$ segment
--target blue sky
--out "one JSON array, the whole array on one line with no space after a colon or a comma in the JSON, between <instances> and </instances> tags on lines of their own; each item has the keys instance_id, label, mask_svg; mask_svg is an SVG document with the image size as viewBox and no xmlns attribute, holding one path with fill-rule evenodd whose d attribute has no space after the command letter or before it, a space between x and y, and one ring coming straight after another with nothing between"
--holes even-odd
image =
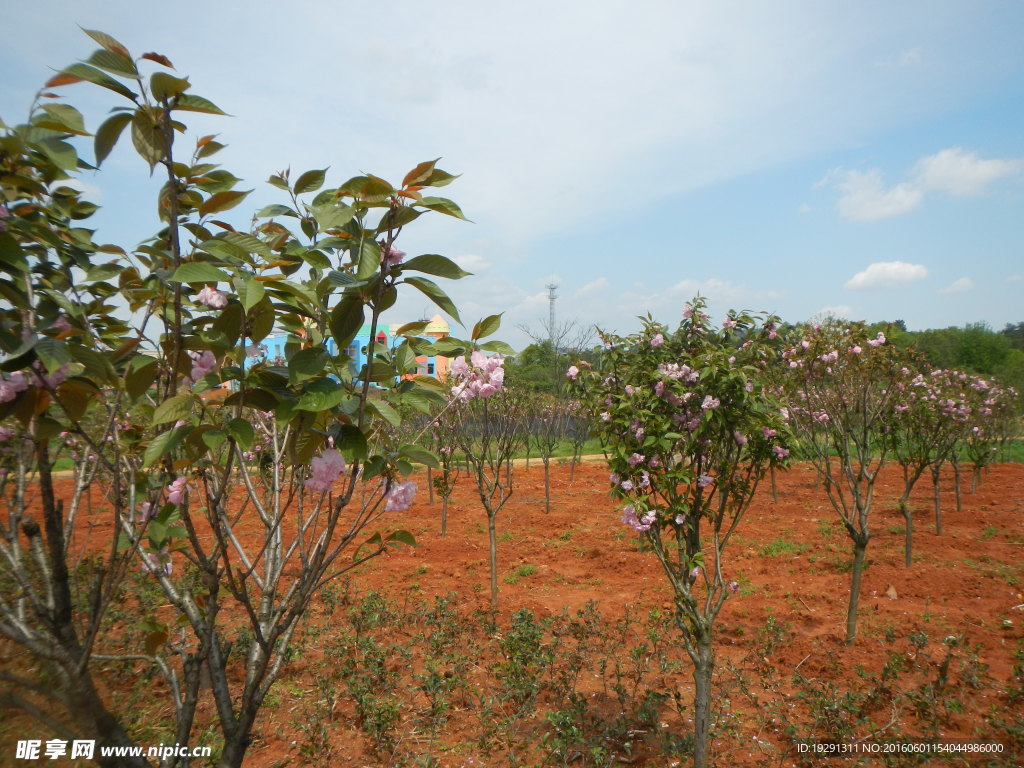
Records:
<instances>
[{"instance_id":1,"label":"blue sky","mask_svg":"<svg viewBox=\"0 0 1024 768\"><path fill-rule=\"evenodd\" d=\"M538 327L548 308L545 283L559 283L558 318L630 332L644 313L674 325L686 300L700 291L718 316L731 307L772 311L793 322L826 312L869 321L901 318L913 329L984 321L996 328L1024 319L1024 8L1018 2L646 2L421 2L179 3L38 0L0 11L0 114L7 123L22 120L34 92L55 70L88 56L95 46L75 25L107 31L137 54L157 50L232 117L191 119L195 134L216 133L230 146L217 157L251 189L252 207L279 199L263 182L274 170L330 167L329 182L367 171L398 181L418 161L443 156L441 167L463 176L445 190L475 223L435 219L402 235L403 251L445 253L476 275L448 286L468 323L485 314L506 311L502 336L518 347L526 340L515 324ZM133 245L156 229L153 181L127 145L116 150L99 174L82 179L103 209L95 220L101 240ZM95 128L118 97L80 84L64 90ZM418 295L399 302L396 321L435 311Z\"/></svg>"}]
</instances>

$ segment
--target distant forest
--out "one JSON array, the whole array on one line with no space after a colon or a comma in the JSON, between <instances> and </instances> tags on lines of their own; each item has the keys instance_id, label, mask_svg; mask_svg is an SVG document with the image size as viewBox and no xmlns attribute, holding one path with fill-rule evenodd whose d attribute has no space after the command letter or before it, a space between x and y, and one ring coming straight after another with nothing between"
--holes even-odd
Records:
<instances>
[{"instance_id":1,"label":"distant forest","mask_svg":"<svg viewBox=\"0 0 1024 768\"><path fill-rule=\"evenodd\" d=\"M935 367L949 368L994 377L1024 393L1024 322L1008 324L998 332L982 322L964 326L908 332L904 321L896 320L871 324L872 332L882 331L896 345L912 348L929 364ZM542 340L527 346L507 364L509 382L532 391L558 392L563 385L564 372L574 358L596 360L600 352L596 349L576 349L559 347L557 356L548 340Z\"/></svg>"}]
</instances>

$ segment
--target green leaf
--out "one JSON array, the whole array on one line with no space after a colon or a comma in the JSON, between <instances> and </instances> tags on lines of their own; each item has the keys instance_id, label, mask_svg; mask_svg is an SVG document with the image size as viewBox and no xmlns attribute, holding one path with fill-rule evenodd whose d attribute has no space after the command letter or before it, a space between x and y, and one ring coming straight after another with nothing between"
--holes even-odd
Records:
<instances>
[{"instance_id":1,"label":"green leaf","mask_svg":"<svg viewBox=\"0 0 1024 768\"><path fill-rule=\"evenodd\" d=\"M250 253L257 253L266 256L270 256L270 250L267 244L253 235L247 233L237 232L227 232L222 235L222 239Z\"/></svg>"},{"instance_id":2,"label":"green leaf","mask_svg":"<svg viewBox=\"0 0 1024 768\"><path fill-rule=\"evenodd\" d=\"M352 207L342 204L329 203L331 204L312 206L310 210L321 229L337 229L345 226L353 217L355 212Z\"/></svg>"},{"instance_id":3,"label":"green leaf","mask_svg":"<svg viewBox=\"0 0 1024 768\"><path fill-rule=\"evenodd\" d=\"M164 401L155 409L152 419L152 425L156 425L186 419L191 416L197 397L188 391L174 396Z\"/></svg>"},{"instance_id":4,"label":"green leaf","mask_svg":"<svg viewBox=\"0 0 1024 768\"><path fill-rule=\"evenodd\" d=\"M366 438L364 434L359 428L352 424L342 424L339 429L335 439L335 446L344 453L350 456L354 460L366 460L368 453L368 446Z\"/></svg>"},{"instance_id":5,"label":"green leaf","mask_svg":"<svg viewBox=\"0 0 1024 768\"><path fill-rule=\"evenodd\" d=\"M513 356L517 353L511 346L504 342L495 340L480 345L480 349L483 351L495 352L505 356Z\"/></svg>"},{"instance_id":6,"label":"green leaf","mask_svg":"<svg viewBox=\"0 0 1024 768\"><path fill-rule=\"evenodd\" d=\"M210 214L228 210L238 205L252 190L244 191L231 190L219 192L211 196L200 205L199 210L200 215L205 216Z\"/></svg>"},{"instance_id":7,"label":"green leaf","mask_svg":"<svg viewBox=\"0 0 1024 768\"><path fill-rule=\"evenodd\" d=\"M203 443L212 451L216 450L224 443L227 438L227 434L224 430L216 429L206 430L202 435Z\"/></svg>"},{"instance_id":8,"label":"green leaf","mask_svg":"<svg viewBox=\"0 0 1024 768\"><path fill-rule=\"evenodd\" d=\"M327 362L327 354L323 348L317 347L300 350L288 360L289 378L294 383L322 374Z\"/></svg>"},{"instance_id":9,"label":"green leaf","mask_svg":"<svg viewBox=\"0 0 1024 768\"><path fill-rule=\"evenodd\" d=\"M254 278L248 279L236 278L233 282L234 287L240 301L245 311L247 312L262 300L265 294L265 289L263 283Z\"/></svg>"},{"instance_id":10,"label":"green leaf","mask_svg":"<svg viewBox=\"0 0 1024 768\"><path fill-rule=\"evenodd\" d=\"M394 427L399 427L401 423L401 418L397 411L390 405L383 401L372 401L367 404L368 409L376 412L378 416L384 419Z\"/></svg>"},{"instance_id":11,"label":"green leaf","mask_svg":"<svg viewBox=\"0 0 1024 768\"><path fill-rule=\"evenodd\" d=\"M67 133L84 136L90 135L84 126L83 118L80 112L72 106L61 104L45 104L41 107L42 111L32 122L36 126Z\"/></svg>"},{"instance_id":12,"label":"green leaf","mask_svg":"<svg viewBox=\"0 0 1024 768\"><path fill-rule=\"evenodd\" d=\"M412 546L416 546L416 542L414 536L409 531L403 530L398 530L393 532L387 537L386 541L389 546L398 547L402 545Z\"/></svg>"},{"instance_id":13,"label":"green leaf","mask_svg":"<svg viewBox=\"0 0 1024 768\"><path fill-rule=\"evenodd\" d=\"M298 213L288 206L279 204L272 204L266 206L256 213L256 218L267 218L279 216L289 216L298 218Z\"/></svg>"},{"instance_id":14,"label":"green leaf","mask_svg":"<svg viewBox=\"0 0 1024 768\"><path fill-rule=\"evenodd\" d=\"M251 446L255 439L255 432L250 422L242 418L234 418L227 424L227 433L234 438L238 444L247 449Z\"/></svg>"},{"instance_id":15,"label":"green leaf","mask_svg":"<svg viewBox=\"0 0 1024 768\"><path fill-rule=\"evenodd\" d=\"M380 245L370 237L365 237L361 243L358 256L358 265L355 277L359 280L364 280L374 275L380 266L381 260Z\"/></svg>"},{"instance_id":16,"label":"green leaf","mask_svg":"<svg viewBox=\"0 0 1024 768\"><path fill-rule=\"evenodd\" d=\"M434 197L423 197L422 199L414 203L415 206L424 207L462 220L469 221L464 215L458 205L452 201L446 198Z\"/></svg>"},{"instance_id":17,"label":"green leaf","mask_svg":"<svg viewBox=\"0 0 1024 768\"><path fill-rule=\"evenodd\" d=\"M451 300L443 290L435 283L429 279L412 276L414 277L405 277L404 282L414 286L435 303L439 307L446 312L461 325L461 321L457 309Z\"/></svg>"},{"instance_id":18,"label":"green leaf","mask_svg":"<svg viewBox=\"0 0 1024 768\"><path fill-rule=\"evenodd\" d=\"M151 76L150 83L150 90L155 99L159 101L168 101L183 93L189 88L190 84L187 79L176 77L167 73L157 71Z\"/></svg>"},{"instance_id":19,"label":"green leaf","mask_svg":"<svg viewBox=\"0 0 1024 768\"><path fill-rule=\"evenodd\" d=\"M109 50L96 50L89 58L86 63L109 73L134 79L138 77L138 71L134 63L130 58Z\"/></svg>"},{"instance_id":20,"label":"green leaf","mask_svg":"<svg viewBox=\"0 0 1024 768\"><path fill-rule=\"evenodd\" d=\"M107 33L97 30L91 30L80 27L80 29L106 50L128 59L131 60L131 55L128 49L121 43Z\"/></svg>"},{"instance_id":21,"label":"green leaf","mask_svg":"<svg viewBox=\"0 0 1024 768\"><path fill-rule=\"evenodd\" d=\"M444 256L436 254L424 254L408 260L400 265L403 272L413 270L450 279L459 279L472 274L461 269L456 263Z\"/></svg>"},{"instance_id":22,"label":"green leaf","mask_svg":"<svg viewBox=\"0 0 1024 768\"><path fill-rule=\"evenodd\" d=\"M493 334L500 328L501 316L503 313L498 314L489 316L477 322L472 332L471 339L475 341Z\"/></svg>"},{"instance_id":23,"label":"green leaf","mask_svg":"<svg viewBox=\"0 0 1024 768\"><path fill-rule=\"evenodd\" d=\"M431 451L416 445L405 444L400 447L400 453L412 460L434 469L440 469L440 463L436 455Z\"/></svg>"},{"instance_id":24,"label":"green leaf","mask_svg":"<svg viewBox=\"0 0 1024 768\"><path fill-rule=\"evenodd\" d=\"M176 448L192 429L188 426L180 426L157 435L146 449L143 456L143 468L148 468Z\"/></svg>"},{"instance_id":25,"label":"green leaf","mask_svg":"<svg viewBox=\"0 0 1024 768\"><path fill-rule=\"evenodd\" d=\"M332 311L330 317L329 325L331 333L339 351L344 350L351 342L363 324L365 315L365 309L360 297L356 295L345 295Z\"/></svg>"},{"instance_id":26,"label":"green leaf","mask_svg":"<svg viewBox=\"0 0 1024 768\"><path fill-rule=\"evenodd\" d=\"M154 358L140 354L133 358L125 374L125 389L131 399L135 400L147 392L155 381L159 373L159 362Z\"/></svg>"},{"instance_id":27,"label":"green leaf","mask_svg":"<svg viewBox=\"0 0 1024 768\"><path fill-rule=\"evenodd\" d=\"M184 93L176 101L174 108L178 110L190 111L220 115L227 115L222 110L210 101L200 96L188 93Z\"/></svg>"},{"instance_id":28,"label":"green leaf","mask_svg":"<svg viewBox=\"0 0 1024 768\"><path fill-rule=\"evenodd\" d=\"M229 282L232 278L222 270L207 262L189 262L178 266L171 278L171 282L190 283Z\"/></svg>"},{"instance_id":29,"label":"green leaf","mask_svg":"<svg viewBox=\"0 0 1024 768\"><path fill-rule=\"evenodd\" d=\"M109 356L91 348L78 345L73 345L70 349L72 358L83 365L83 374L99 382L110 383L116 380L117 376L115 372Z\"/></svg>"},{"instance_id":30,"label":"green leaf","mask_svg":"<svg viewBox=\"0 0 1024 768\"><path fill-rule=\"evenodd\" d=\"M339 405L345 397L347 393L345 388L337 382L327 378L311 381L298 401L297 409L317 412L329 410Z\"/></svg>"},{"instance_id":31,"label":"green leaf","mask_svg":"<svg viewBox=\"0 0 1024 768\"><path fill-rule=\"evenodd\" d=\"M71 362L72 358L65 342L60 340L47 337L42 337L36 342L35 349L37 355L46 368L48 373L52 373L63 366Z\"/></svg>"},{"instance_id":32,"label":"green leaf","mask_svg":"<svg viewBox=\"0 0 1024 768\"><path fill-rule=\"evenodd\" d=\"M164 158L164 137L161 129L155 122L148 112L140 110L132 114L132 140L137 152L152 168Z\"/></svg>"},{"instance_id":33,"label":"green leaf","mask_svg":"<svg viewBox=\"0 0 1024 768\"><path fill-rule=\"evenodd\" d=\"M294 188L295 194L301 194L318 190L324 184L327 168L320 170L311 170L301 174L295 183Z\"/></svg>"},{"instance_id":34,"label":"green leaf","mask_svg":"<svg viewBox=\"0 0 1024 768\"><path fill-rule=\"evenodd\" d=\"M133 101L137 101L138 95L119 81L96 68L83 63L77 63L65 68L63 72L108 89Z\"/></svg>"}]
</instances>

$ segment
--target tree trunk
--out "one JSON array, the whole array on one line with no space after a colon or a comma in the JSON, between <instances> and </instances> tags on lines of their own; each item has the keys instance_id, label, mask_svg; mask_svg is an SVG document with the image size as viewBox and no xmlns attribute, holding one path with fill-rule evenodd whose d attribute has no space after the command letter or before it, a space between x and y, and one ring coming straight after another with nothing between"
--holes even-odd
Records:
<instances>
[{"instance_id":1,"label":"tree trunk","mask_svg":"<svg viewBox=\"0 0 1024 768\"><path fill-rule=\"evenodd\" d=\"M545 457L543 461L544 465L544 476L545 498L545 512L549 514L551 510L550 499L550 459Z\"/></svg>"},{"instance_id":2,"label":"tree trunk","mask_svg":"<svg viewBox=\"0 0 1024 768\"><path fill-rule=\"evenodd\" d=\"M434 490L432 472L432 467L427 467L428 500L428 503L432 505L434 502Z\"/></svg>"},{"instance_id":3,"label":"tree trunk","mask_svg":"<svg viewBox=\"0 0 1024 768\"><path fill-rule=\"evenodd\" d=\"M935 523L936 535L942 535L941 513L940 490L940 478L938 473L933 473L933 490L935 517Z\"/></svg>"},{"instance_id":4,"label":"tree trunk","mask_svg":"<svg viewBox=\"0 0 1024 768\"><path fill-rule=\"evenodd\" d=\"M868 539L865 535L854 540L854 558L847 620L846 645L853 645L856 635L857 613Z\"/></svg>"},{"instance_id":5,"label":"tree trunk","mask_svg":"<svg viewBox=\"0 0 1024 768\"><path fill-rule=\"evenodd\" d=\"M496 526L495 522L496 515L491 513L488 509L488 528L489 550L491 598L492 607L497 609L498 597L497 561L496 552Z\"/></svg>"},{"instance_id":6,"label":"tree trunk","mask_svg":"<svg viewBox=\"0 0 1024 768\"><path fill-rule=\"evenodd\" d=\"M899 507L904 519L905 525L905 567L909 569L912 565L912 512L908 502L907 494L899 499Z\"/></svg>"},{"instance_id":7,"label":"tree trunk","mask_svg":"<svg viewBox=\"0 0 1024 768\"><path fill-rule=\"evenodd\" d=\"M448 501L448 495L444 495L442 498L441 523L441 529L440 534L442 538L446 535L446 524Z\"/></svg>"},{"instance_id":8,"label":"tree trunk","mask_svg":"<svg viewBox=\"0 0 1024 768\"><path fill-rule=\"evenodd\" d=\"M775 467L771 465L770 470L770 474L771 486L773 502L777 502L778 500L777 488L775 472Z\"/></svg>"},{"instance_id":9,"label":"tree trunk","mask_svg":"<svg viewBox=\"0 0 1024 768\"><path fill-rule=\"evenodd\" d=\"M714 664L714 654L711 644L710 634L698 638L698 656L694 668L693 677L695 684L694 713L694 768L704 768L708 765L709 737L711 710L711 687Z\"/></svg>"}]
</instances>

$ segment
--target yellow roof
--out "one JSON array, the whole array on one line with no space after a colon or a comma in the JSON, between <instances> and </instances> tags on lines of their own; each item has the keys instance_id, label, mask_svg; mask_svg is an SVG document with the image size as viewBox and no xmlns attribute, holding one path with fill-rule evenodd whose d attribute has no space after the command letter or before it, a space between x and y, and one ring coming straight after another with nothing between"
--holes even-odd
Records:
<instances>
[{"instance_id":1,"label":"yellow roof","mask_svg":"<svg viewBox=\"0 0 1024 768\"><path fill-rule=\"evenodd\" d=\"M426 333L450 333L450 328L446 321L442 318L440 314L436 314L428 323L424 331Z\"/></svg>"}]
</instances>

